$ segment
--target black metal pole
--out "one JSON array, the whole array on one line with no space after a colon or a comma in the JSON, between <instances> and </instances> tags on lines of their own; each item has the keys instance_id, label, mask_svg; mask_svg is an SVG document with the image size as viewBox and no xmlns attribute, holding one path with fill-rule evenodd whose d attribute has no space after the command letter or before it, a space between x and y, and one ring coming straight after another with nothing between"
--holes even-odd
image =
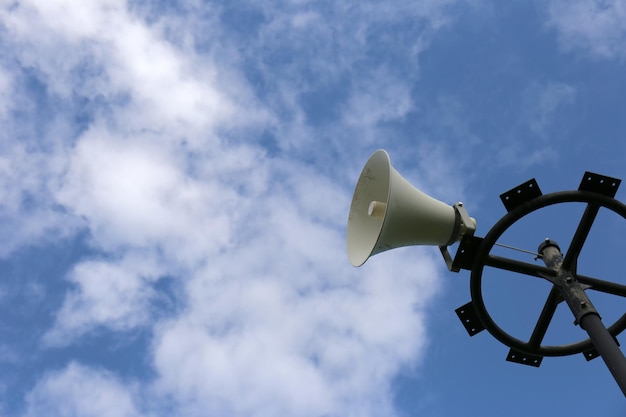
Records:
<instances>
[{"instance_id":1,"label":"black metal pole","mask_svg":"<svg viewBox=\"0 0 626 417\"><path fill-rule=\"evenodd\" d=\"M570 308L576 319L575 323L580 325L589 335L591 341L609 369L624 395L626 397L626 360L616 341L603 324L597 311L586 294L583 288L570 271L563 268L563 256L556 242L546 239L539 247L539 251L546 266L556 271L556 277L546 277L557 287Z\"/></svg>"},{"instance_id":2,"label":"black metal pole","mask_svg":"<svg viewBox=\"0 0 626 417\"><path fill-rule=\"evenodd\" d=\"M612 336L603 324L599 315L595 314L589 314L582 318L580 324L583 329L587 331L596 349L603 359L625 396L626 396L626 359Z\"/></svg>"}]
</instances>

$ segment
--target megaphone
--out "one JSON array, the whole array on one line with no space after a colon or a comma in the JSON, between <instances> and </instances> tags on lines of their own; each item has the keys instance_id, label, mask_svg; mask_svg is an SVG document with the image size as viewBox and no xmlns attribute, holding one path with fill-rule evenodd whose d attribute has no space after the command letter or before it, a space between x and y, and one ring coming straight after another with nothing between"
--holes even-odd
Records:
<instances>
[{"instance_id":1,"label":"megaphone","mask_svg":"<svg viewBox=\"0 0 626 417\"><path fill-rule=\"evenodd\" d=\"M381 149L372 154L363 169L356 186L351 204L347 228L347 250L349 259L352 265L361 266L373 255L395 248L413 245L435 245L441 247L446 247L461 239L467 233L473 234L476 226L474 219L469 217L462 204L458 203L452 206L431 197L414 187L392 167L388 153Z\"/></svg>"}]
</instances>

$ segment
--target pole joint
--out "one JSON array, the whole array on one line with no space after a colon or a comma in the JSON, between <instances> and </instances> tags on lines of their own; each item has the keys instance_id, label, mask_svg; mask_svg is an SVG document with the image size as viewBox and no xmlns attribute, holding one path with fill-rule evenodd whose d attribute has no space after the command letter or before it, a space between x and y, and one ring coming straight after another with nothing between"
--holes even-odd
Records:
<instances>
[{"instance_id":1,"label":"pole joint","mask_svg":"<svg viewBox=\"0 0 626 417\"><path fill-rule=\"evenodd\" d=\"M584 329L582 322L582 318L590 314L594 314L600 317L598 312L587 295L585 289L571 272L562 268L564 258L557 243L549 239L545 239L539 246L538 251L546 266L558 272L555 277L544 276L544 278L552 282L559 290L562 296L567 303L575 318L574 325L580 325Z\"/></svg>"}]
</instances>

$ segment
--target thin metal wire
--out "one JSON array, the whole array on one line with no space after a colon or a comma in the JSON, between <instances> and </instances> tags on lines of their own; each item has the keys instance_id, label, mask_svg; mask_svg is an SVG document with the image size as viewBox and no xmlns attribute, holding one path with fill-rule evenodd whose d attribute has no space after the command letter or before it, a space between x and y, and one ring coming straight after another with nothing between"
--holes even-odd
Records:
<instances>
[{"instance_id":1,"label":"thin metal wire","mask_svg":"<svg viewBox=\"0 0 626 417\"><path fill-rule=\"evenodd\" d=\"M515 250L521 252L527 253L535 256L535 259L543 257L542 256L542 255L535 252L530 251L522 249L507 245L498 243L495 243L494 245L502 247L509 249Z\"/></svg>"}]
</instances>

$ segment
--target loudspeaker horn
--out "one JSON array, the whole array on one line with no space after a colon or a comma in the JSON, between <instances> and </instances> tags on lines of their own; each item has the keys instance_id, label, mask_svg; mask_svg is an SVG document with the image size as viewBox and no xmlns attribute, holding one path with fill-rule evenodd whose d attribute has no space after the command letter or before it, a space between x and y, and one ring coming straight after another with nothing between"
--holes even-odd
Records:
<instances>
[{"instance_id":1,"label":"loudspeaker horn","mask_svg":"<svg viewBox=\"0 0 626 417\"><path fill-rule=\"evenodd\" d=\"M404 246L417 245L433 245L445 247L461 239L464 234L475 231L475 220L467 215L461 202L452 206L429 196L413 186L392 167L388 153L381 149L372 154L363 169L356 186L351 204L347 228L347 250L349 259L352 265L361 266L372 256L381 252Z\"/></svg>"}]
</instances>

